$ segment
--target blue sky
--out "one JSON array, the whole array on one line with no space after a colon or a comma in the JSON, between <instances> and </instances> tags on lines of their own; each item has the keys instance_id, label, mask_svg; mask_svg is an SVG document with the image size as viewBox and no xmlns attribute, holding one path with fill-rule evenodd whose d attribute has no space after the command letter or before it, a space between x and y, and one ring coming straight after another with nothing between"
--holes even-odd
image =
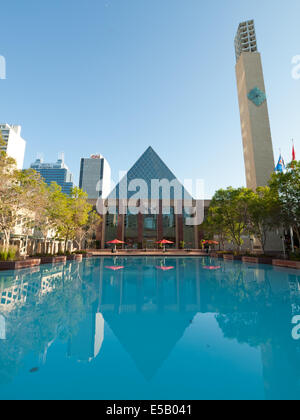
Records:
<instances>
[{"instance_id":1,"label":"blue sky","mask_svg":"<svg viewBox=\"0 0 300 420\"><path fill-rule=\"evenodd\" d=\"M238 22L255 18L259 50L262 54L274 147L277 160L280 147L287 161L291 155L291 138L295 138L295 144L300 157L300 80L292 79L292 57L300 54L300 0L210 0L123 0L11 0L1 5L0 52L7 60L7 80L0 80L0 121L22 125L27 147L25 162L27 168L40 152L47 161L55 161L59 152L64 152L66 161L78 182L80 158L96 153L102 153L109 161L115 178L120 170L128 170L150 144L179 178L204 178L206 187L206 194L209 198L220 187L245 185L245 181L240 124L235 76L235 60L233 42Z\"/></svg>"}]
</instances>

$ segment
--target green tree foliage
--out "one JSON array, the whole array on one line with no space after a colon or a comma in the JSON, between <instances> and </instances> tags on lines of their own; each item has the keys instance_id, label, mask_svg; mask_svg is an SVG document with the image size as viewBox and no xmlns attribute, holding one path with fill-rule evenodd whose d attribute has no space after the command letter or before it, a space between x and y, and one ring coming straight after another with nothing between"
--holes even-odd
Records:
<instances>
[{"instance_id":1,"label":"green tree foliage","mask_svg":"<svg viewBox=\"0 0 300 420\"><path fill-rule=\"evenodd\" d=\"M87 201L87 194L80 189L75 187L72 191L70 196L64 195L58 190L55 191L55 202L58 198L58 207L53 210L57 213L55 219L57 224L56 228L61 238L63 238L66 246L69 240L75 240L78 231L87 225L89 220L89 215L92 211L92 206Z\"/></svg>"},{"instance_id":2,"label":"green tree foliage","mask_svg":"<svg viewBox=\"0 0 300 420\"><path fill-rule=\"evenodd\" d=\"M216 234L220 243L223 249L224 249L225 245L226 242L230 240L230 236L227 227L225 226L223 217L220 211L211 211L211 208L206 219L202 225L200 230L204 230L206 239L213 239Z\"/></svg>"},{"instance_id":3,"label":"green tree foliage","mask_svg":"<svg viewBox=\"0 0 300 420\"><path fill-rule=\"evenodd\" d=\"M87 223L83 225L79 225L76 231L75 241L77 245L79 250L82 250L84 242L87 241L92 240L93 236L97 229L102 219L95 211L91 211L89 214Z\"/></svg>"},{"instance_id":4,"label":"green tree foliage","mask_svg":"<svg viewBox=\"0 0 300 420\"><path fill-rule=\"evenodd\" d=\"M223 240L226 238L233 243L238 251L240 251L243 241L242 237L249 227L249 206L254 194L252 190L245 188L241 188L235 189L231 187L225 190L222 189L216 192L212 200L206 226L208 226L210 232L222 236Z\"/></svg>"},{"instance_id":5,"label":"green tree foliage","mask_svg":"<svg viewBox=\"0 0 300 420\"><path fill-rule=\"evenodd\" d=\"M273 173L268 187L260 187L254 192L251 190L244 188L235 189L230 187L226 190L221 190L217 191L211 203L208 216L203 226L207 234L212 235L218 235L220 241L224 244L225 240L233 243L238 251L240 250L243 243L242 235L253 235L259 240L264 251L270 232L281 227L288 229L292 227L300 243L300 162L294 162L288 166L286 173Z\"/></svg>"},{"instance_id":6,"label":"green tree foliage","mask_svg":"<svg viewBox=\"0 0 300 420\"><path fill-rule=\"evenodd\" d=\"M11 233L17 223L22 224L23 229L31 228L35 218L42 209L45 203L45 197L46 187L39 175L33 171L21 171L17 170L15 161L9 157L2 151L0 155L0 177L1 181L0 188L0 230L4 237L4 249L8 248Z\"/></svg>"},{"instance_id":7,"label":"green tree foliage","mask_svg":"<svg viewBox=\"0 0 300 420\"><path fill-rule=\"evenodd\" d=\"M12 159L2 150L0 156L0 232L2 233L4 244L4 251L8 249L11 235L16 225L22 225L23 232L27 230L27 234L34 229L38 230L43 239L47 238L49 231L55 232L59 237L65 241L65 247L69 240L74 240L81 235L83 241L84 236L88 235L100 220L96 213L92 211L92 207L87 201L87 194L78 188L74 188L70 196L63 194L60 186L53 182L50 187L46 185L39 174L33 170L19 171L16 167L16 162Z\"/></svg>"},{"instance_id":8,"label":"green tree foliage","mask_svg":"<svg viewBox=\"0 0 300 420\"><path fill-rule=\"evenodd\" d=\"M277 195L280 207L280 221L283 227L288 229L292 227L296 234L300 243L300 161L298 162L294 162L288 166L286 173L277 173L272 176L270 183L270 187L274 193Z\"/></svg>"},{"instance_id":9,"label":"green tree foliage","mask_svg":"<svg viewBox=\"0 0 300 420\"><path fill-rule=\"evenodd\" d=\"M260 242L264 253L269 233L280 224L279 219L280 207L277 194L269 187L259 187L256 192L257 193L252 195L249 201L249 206L248 210L249 218L249 225L247 228L248 233L254 235Z\"/></svg>"}]
</instances>

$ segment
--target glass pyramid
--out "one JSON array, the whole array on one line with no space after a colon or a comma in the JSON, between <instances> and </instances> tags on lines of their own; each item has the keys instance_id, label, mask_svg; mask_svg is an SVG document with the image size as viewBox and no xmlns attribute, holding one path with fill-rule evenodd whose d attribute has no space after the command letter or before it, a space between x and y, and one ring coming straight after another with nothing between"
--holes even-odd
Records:
<instances>
[{"instance_id":1,"label":"glass pyramid","mask_svg":"<svg viewBox=\"0 0 300 420\"><path fill-rule=\"evenodd\" d=\"M188 192L184 188L182 184L178 181L176 177L151 147L149 147L128 172L126 182L126 177L117 185L108 198L111 199L117 198L118 199L129 199L140 190L136 186L139 182L135 180L143 180L147 185L148 193L145 197L141 195L141 199L151 199L151 191L152 180L157 180L159 181L166 180L173 183L171 184L176 187L171 189L171 193L170 197L160 189L159 197L152 197L156 199L168 199L175 200L173 199L181 200L186 199L191 200L192 198ZM136 189L133 191L128 191L130 184ZM126 197L126 190L128 195Z\"/></svg>"}]
</instances>

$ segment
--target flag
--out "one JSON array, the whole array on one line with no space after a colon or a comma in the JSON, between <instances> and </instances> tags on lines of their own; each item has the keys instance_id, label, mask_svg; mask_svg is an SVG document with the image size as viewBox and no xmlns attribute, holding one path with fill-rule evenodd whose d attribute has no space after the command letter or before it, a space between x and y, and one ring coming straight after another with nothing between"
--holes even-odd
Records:
<instances>
[{"instance_id":1,"label":"flag","mask_svg":"<svg viewBox=\"0 0 300 420\"><path fill-rule=\"evenodd\" d=\"M294 145L293 143L292 154L292 159L291 168L294 169L294 163L296 160L296 154Z\"/></svg>"},{"instance_id":2,"label":"flag","mask_svg":"<svg viewBox=\"0 0 300 420\"><path fill-rule=\"evenodd\" d=\"M292 160L293 162L296 161L296 154L294 145L293 144L292 156Z\"/></svg>"},{"instance_id":3,"label":"flag","mask_svg":"<svg viewBox=\"0 0 300 420\"><path fill-rule=\"evenodd\" d=\"M283 173L286 169L286 168L283 157L281 156L283 155L280 155L278 163L275 169L275 172L278 172Z\"/></svg>"}]
</instances>

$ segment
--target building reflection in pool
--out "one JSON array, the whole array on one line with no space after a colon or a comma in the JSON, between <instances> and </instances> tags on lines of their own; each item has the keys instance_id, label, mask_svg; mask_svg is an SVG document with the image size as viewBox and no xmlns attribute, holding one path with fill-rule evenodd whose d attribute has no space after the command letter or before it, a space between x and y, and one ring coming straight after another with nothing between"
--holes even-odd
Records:
<instances>
[{"instance_id":1,"label":"building reflection in pool","mask_svg":"<svg viewBox=\"0 0 300 420\"><path fill-rule=\"evenodd\" d=\"M299 398L300 360L300 341L293 338L291 320L300 313L300 277L296 271L256 266L248 267L238 263L218 263L218 270L206 270L215 264L207 259L167 259L143 258L136 259L108 258L50 267L46 266L29 271L25 270L18 272L16 276L4 273L0 274L0 383L10 382L18 373L23 360L29 352L37 353L39 367L46 363L48 350L58 340L66 343L66 356L81 362L90 362L100 355L105 335L105 322L129 354L144 377L149 381L164 363L197 314L214 314L225 339L233 339L241 343L260 349L266 399ZM107 267L122 267L122 270L108 270ZM158 270L157 267L172 267L172 270Z\"/></svg>"}]
</instances>

